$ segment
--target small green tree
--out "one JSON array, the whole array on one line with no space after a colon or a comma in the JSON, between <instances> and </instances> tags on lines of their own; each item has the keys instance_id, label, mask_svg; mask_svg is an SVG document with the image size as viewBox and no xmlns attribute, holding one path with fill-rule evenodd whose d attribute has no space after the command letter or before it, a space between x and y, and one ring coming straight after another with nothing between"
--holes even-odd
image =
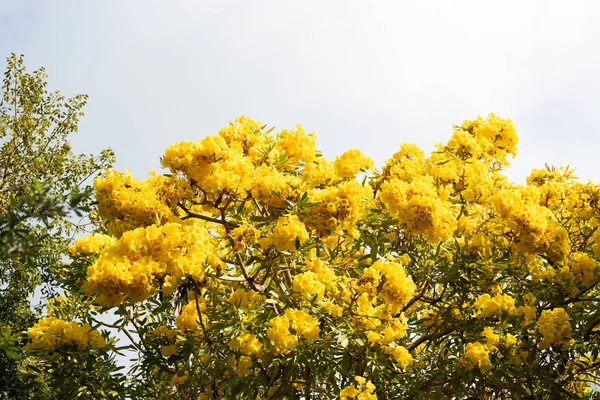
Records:
<instances>
[{"instance_id":1,"label":"small green tree","mask_svg":"<svg viewBox=\"0 0 600 400\"><path fill-rule=\"evenodd\" d=\"M42 298L53 296L53 275L61 265L68 244L74 236L84 231L87 218L92 210L92 188L86 184L88 178L110 166L115 161L112 150L103 150L99 156L74 154L67 139L70 134L78 131L78 122L87 101L87 95L77 95L68 99L59 92L48 92L45 69L41 68L30 73L26 71L23 57L12 54L7 60L0 98L0 397L17 398L30 398L36 385L23 369L23 356L20 332L27 330L39 318L40 310L32 307L31 300L37 288L41 288Z\"/></svg>"}]
</instances>

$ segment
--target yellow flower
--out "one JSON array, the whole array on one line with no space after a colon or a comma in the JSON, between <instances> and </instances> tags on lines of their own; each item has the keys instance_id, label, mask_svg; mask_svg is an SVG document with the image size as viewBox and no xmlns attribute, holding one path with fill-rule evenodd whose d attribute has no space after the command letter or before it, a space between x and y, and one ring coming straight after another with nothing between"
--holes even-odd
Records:
<instances>
[{"instance_id":1,"label":"yellow flower","mask_svg":"<svg viewBox=\"0 0 600 400\"><path fill-rule=\"evenodd\" d=\"M202 314L202 322L205 328L207 328L209 321L207 316L202 312L206 311L206 305L202 300L197 304L197 300L191 300L189 303L182 307L182 310L180 314L175 323L178 329L185 333L189 332L196 333L201 332L201 326L199 325L199 321L198 308Z\"/></svg>"},{"instance_id":2,"label":"yellow flower","mask_svg":"<svg viewBox=\"0 0 600 400\"><path fill-rule=\"evenodd\" d=\"M73 245L69 247L69 251L72 257L83 255L93 254L98 252L105 247L113 245L117 241L114 237L106 235L100 234L91 234L93 235L82 237L77 239Z\"/></svg>"},{"instance_id":3,"label":"yellow flower","mask_svg":"<svg viewBox=\"0 0 600 400\"><path fill-rule=\"evenodd\" d=\"M310 299L310 297L315 296L318 301L323 297L325 290L325 285L320 281L318 276L313 272L309 271L296 275L293 279L293 290L302 294L306 299Z\"/></svg>"},{"instance_id":4,"label":"yellow flower","mask_svg":"<svg viewBox=\"0 0 600 400\"><path fill-rule=\"evenodd\" d=\"M251 373L250 369L252 364L252 361L250 357L246 356L241 356L237 364L236 369L236 374L241 377L245 377L247 376Z\"/></svg>"},{"instance_id":5,"label":"yellow flower","mask_svg":"<svg viewBox=\"0 0 600 400\"><path fill-rule=\"evenodd\" d=\"M256 355L260 354L262 346L256 335L249 333L243 333L229 343L229 347L231 350L240 349L241 352L246 355Z\"/></svg>"},{"instance_id":6,"label":"yellow flower","mask_svg":"<svg viewBox=\"0 0 600 400\"><path fill-rule=\"evenodd\" d=\"M516 309L514 304L515 302L514 298L506 294L500 294L493 297L486 293L479 296L475 302L475 306L479 309L478 317L488 317L500 313L504 311L510 313L514 313Z\"/></svg>"},{"instance_id":7,"label":"yellow flower","mask_svg":"<svg viewBox=\"0 0 600 400\"><path fill-rule=\"evenodd\" d=\"M399 368L405 369L412 364L414 360L412 356L406 348L402 346L395 347L385 347L384 350L386 353L391 354L394 359Z\"/></svg>"},{"instance_id":8,"label":"yellow flower","mask_svg":"<svg viewBox=\"0 0 600 400\"><path fill-rule=\"evenodd\" d=\"M266 248L273 245L280 251L285 250L296 251L296 241L298 240L301 245L309 239L309 235L303 223L299 221L298 217L294 215L285 216L279 217L276 225L272 233L262 240L261 245L262 247Z\"/></svg>"},{"instance_id":9,"label":"yellow flower","mask_svg":"<svg viewBox=\"0 0 600 400\"><path fill-rule=\"evenodd\" d=\"M97 330L92 330L89 324L81 325L73 321L67 321L52 317L45 317L40 320L32 327L28 330L28 334L30 341L27 347L30 350L41 350L51 352L61 345L73 346L80 350L84 350L87 348L99 349L106 346L105 340Z\"/></svg>"},{"instance_id":10,"label":"yellow flower","mask_svg":"<svg viewBox=\"0 0 600 400\"><path fill-rule=\"evenodd\" d=\"M362 169L373 168L373 161L369 158L365 156L357 149L352 149L347 151L335 159L334 165L336 172L340 177L347 178L354 178L357 173Z\"/></svg>"},{"instance_id":11,"label":"yellow flower","mask_svg":"<svg viewBox=\"0 0 600 400\"><path fill-rule=\"evenodd\" d=\"M361 400L377 400L377 396L374 392L376 388L371 381L367 381L364 377L356 376L355 380L358 386L351 385L344 388L340 391L340 400L354 399Z\"/></svg>"},{"instance_id":12,"label":"yellow flower","mask_svg":"<svg viewBox=\"0 0 600 400\"><path fill-rule=\"evenodd\" d=\"M276 354L285 354L297 345L297 337L289 332L289 327L290 321L285 315L272 318L268 323L269 327L267 330L267 335L271 341L272 351Z\"/></svg>"},{"instance_id":13,"label":"yellow flower","mask_svg":"<svg viewBox=\"0 0 600 400\"><path fill-rule=\"evenodd\" d=\"M494 331L494 329L490 327L485 327L482 333L482 334L486 339L486 343L485 345L486 349L490 350L491 351L495 349L499 343L500 339L499 335L497 335Z\"/></svg>"},{"instance_id":14,"label":"yellow flower","mask_svg":"<svg viewBox=\"0 0 600 400\"><path fill-rule=\"evenodd\" d=\"M231 294L227 300L230 303L235 306L243 309L247 311L253 308L263 300L263 297L259 294L253 291L247 291L240 288Z\"/></svg>"},{"instance_id":15,"label":"yellow flower","mask_svg":"<svg viewBox=\"0 0 600 400\"><path fill-rule=\"evenodd\" d=\"M485 346L478 342L467 343L466 349L465 356L460 359L460 363L466 368L470 370L474 368L479 368L482 372L486 372L491 369L491 365L488 351Z\"/></svg>"},{"instance_id":16,"label":"yellow flower","mask_svg":"<svg viewBox=\"0 0 600 400\"><path fill-rule=\"evenodd\" d=\"M177 352L177 346L175 345L168 345L170 346L165 346L161 347L161 353L163 356L168 358L169 357Z\"/></svg>"},{"instance_id":17,"label":"yellow flower","mask_svg":"<svg viewBox=\"0 0 600 400\"><path fill-rule=\"evenodd\" d=\"M563 308L555 308L551 311L547 310L542 311L541 315L537 322L537 330L543 335L543 339L539 344L540 348L543 349L547 348L555 344L567 344L571 336L571 326L569 322L569 316Z\"/></svg>"},{"instance_id":18,"label":"yellow flower","mask_svg":"<svg viewBox=\"0 0 600 400\"><path fill-rule=\"evenodd\" d=\"M401 264L394 262L386 262L380 259L373 264L372 268L378 271L380 271L385 278L385 282L381 291L383 299L391 305L396 312L400 310L411 300L415 293L416 287L411 277L407 275Z\"/></svg>"},{"instance_id":19,"label":"yellow flower","mask_svg":"<svg viewBox=\"0 0 600 400\"><path fill-rule=\"evenodd\" d=\"M393 217L397 218L406 225L406 230L412 234L427 234L427 238L432 244L449 239L457 227L456 218L452 215L451 204L443 200L443 195L436 190L433 179L429 177L414 179L411 183L395 178L385 181L381 185L380 198Z\"/></svg>"}]
</instances>

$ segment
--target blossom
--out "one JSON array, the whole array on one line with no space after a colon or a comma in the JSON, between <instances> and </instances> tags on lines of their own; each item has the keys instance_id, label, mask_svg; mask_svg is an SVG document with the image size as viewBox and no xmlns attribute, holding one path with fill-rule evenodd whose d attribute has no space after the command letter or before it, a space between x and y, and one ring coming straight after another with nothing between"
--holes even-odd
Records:
<instances>
[{"instance_id":1,"label":"blossom","mask_svg":"<svg viewBox=\"0 0 600 400\"><path fill-rule=\"evenodd\" d=\"M347 178L354 178L357 173L362 169L373 168L373 161L369 158L362 154L360 150L356 149L352 149L347 151L335 159L334 166L336 172L340 177Z\"/></svg>"},{"instance_id":2,"label":"blossom","mask_svg":"<svg viewBox=\"0 0 600 400\"><path fill-rule=\"evenodd\" d=\"M479 342L472 342L467 344L465 354L460 360L461 364L466 368L470 370L474 368L479 368L482 372L486 372L491 369L491 365L489 357L489 353L485 346Z\"/></svg>"},{"instance_id":3,"label":"blossom","mask_svg":"<svg viewBox=\"0 0 600 400\"><path fill-rule=\"evenodd\" d=\"M568 339L571 337L571 326L569 322L569 316L563 308L555 308L552 310L546 310L542 311L541 315L537 322L537 330L543 335L543 339L539 344L540 348L544 349L556 344L566 344Z\"/></svg>"},{"instance_id":4,"label":"blossom","mask_svg":"<svg viewBox=\"0 0 600 400\"><path fill-rule=\"evenodd\" d=\"M303 223L298 218L296 215L289 215L287 216L279 217L272 233L261 242L261 246L265 248L273 245L280 251L285 250L296 251L296 240L301 244L305 242L309 239L309 235Z\"/></svg>"},{"instance_id":5,"label":"blossom","mask_svg":"<svg viewBox=\"0 0 600 400\"><path fill-rule=\"evenodd\" d=\"M41 350L49 352L54 351L61 345L73 346L79 350L84 350L90 348L95 349L99 349L106 346L106 342L98 331L91 329L89 324L80 325L78 322L64 320L53 317L45 317L40 320L32 327L27 331L30 341L27 346L28 350Z\"/></svg>"}]
</instances>

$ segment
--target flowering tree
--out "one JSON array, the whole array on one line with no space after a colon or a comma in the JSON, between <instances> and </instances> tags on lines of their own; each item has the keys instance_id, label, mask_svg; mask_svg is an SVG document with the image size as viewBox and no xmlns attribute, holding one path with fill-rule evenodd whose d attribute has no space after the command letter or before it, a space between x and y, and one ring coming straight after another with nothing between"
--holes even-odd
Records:
<instances>
[{"instance_id":1,"label":"flowering tree","mask_svg":"<svg viewBox=\"0 0 600 400\"><path fill-rule=\"evenodd\" d=\"M63 257L71 242L72 237L85 231L85 218L92 210L93 190L87 179L112 165L114 158L112 151L106 150L97 155L75 154L67 139L78 131L78 122L88 97L80 94L68 99L59 92L50 92L47 87L47 76L43 67L28 73L23 57L12 54L7 59L7 65L0 87L0 398L21 399L42 398L46 388L40 376L32 377L29 362L34 360L24 360L24 343L21 332L31 327L41 317L31 297L45 298L54 296L53 277L54 268L61 265Z\"/></svg>"},{"instance_id":2,"label":"flowering tree","mask_svg":"<svg viewBox=\"0 0 600 400\"><path fill-rule=\"evenodd\" d=\"M598 258L600 254L599 208L600 188L592 183L580 183L568 168L534 170L524 186L510 183L502 173L516 153L517 136L511 121L492 115L455 126L448 144L439 144L429 158L415 145L404 143L380 171L373 169L373 162L357 150L349 150L330 163L316 149L315 137L299 127L274 134L262 124L245 117L198 142L181 142L168 147L161 164L171 172L136 181L128 172L111 171L94 181L101 224L96 234L79 239L70 249L72 261L59 272L67 296L53 301L50 315L29 330L31 352L42 358L58 383L66 368L89 365L97 356L121 350L106 328L117 329L131 340L126 347L139 354L130 379L114 397L205 399L288 399L591 398L598 368L600 310ZM114 312L116 320L109 322L100 314Z\"/></svg>"}]
</instances>

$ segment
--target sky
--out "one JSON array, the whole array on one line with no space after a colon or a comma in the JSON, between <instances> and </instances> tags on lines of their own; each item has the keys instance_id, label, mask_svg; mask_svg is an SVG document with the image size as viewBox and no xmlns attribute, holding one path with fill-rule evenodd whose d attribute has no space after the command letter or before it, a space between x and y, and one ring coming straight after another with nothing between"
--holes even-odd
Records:
<instances>
[{"instance_id":1,"label":"sky","mask_svg":"<svg viewBox=\"0 0 600 400\"><path fill-rule=\"evenodd\" d=\"M93 153L110 146L117 153L117 169L130 169L138 179L161 166L159 159L168 145L183 140L199 140L244 114L279 130L294 128L298 124L317 133L318 146L329 160L351 148L359 148L380 166L405 142L416 143L429 153L435 143L448 141L454 124L493 112L513 120L520 136L519 153L507 175L519 183L533 169L549 165L571 165L582 179L600 180L597 162L600 146L600 40L600 3L595 1L349 1L129 1L0 0L0 55L24 54L29 68L47 67L51 89L60 89L66 96L84 92L91 97L77 135L72 140L75 151Z\"/></svg>"}]
</instances>

